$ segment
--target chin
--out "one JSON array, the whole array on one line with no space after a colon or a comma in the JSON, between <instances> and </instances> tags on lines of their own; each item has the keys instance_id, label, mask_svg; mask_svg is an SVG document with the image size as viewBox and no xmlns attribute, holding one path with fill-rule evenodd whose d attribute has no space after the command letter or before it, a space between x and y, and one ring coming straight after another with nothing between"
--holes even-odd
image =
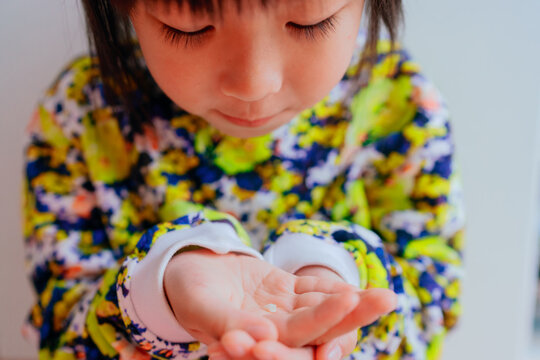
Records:
<instances>
[{"instance_id":1,"label":"chin","mask_svg":"<svg viewBox=\"0 0 540 360\"><path fill-rule=\"evenodd\" d=\"M227 124L217 123L212 123L210 124L216 128L225 135L244 139L262 136L270 133L282 125L276 125L267 127L263 127L253 128L236 126Z\"/></svg>"},{"instance_id":2,"label":"chin","mask_svg":"<svg viewBox=\"0 0 540 360\"><path fill-rule=\"evenodd\" d=\"M284 125L290 122L294 118L289 114L282 114L279 118L273 119L274 121L257 127L243 126L235 124L225 121L221 118L209 116L206 121L207 121L214 127L224 134L230 136L238 138L250 138L262 136L270 133Z\"/></svg>"}]
</instances>

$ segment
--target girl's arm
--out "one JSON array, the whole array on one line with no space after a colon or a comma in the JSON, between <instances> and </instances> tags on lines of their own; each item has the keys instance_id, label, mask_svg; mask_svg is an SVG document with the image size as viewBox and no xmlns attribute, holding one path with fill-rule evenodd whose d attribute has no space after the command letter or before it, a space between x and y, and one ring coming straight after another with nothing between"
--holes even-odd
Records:
<instances>
[{"instance_id":1,"label":"girl's arm","mask_svg":"<svg viewBox=\"0 0 540 360\"><path fill-rule=\"evenodd\" d=\"M387 44L380 45L381 52L370 83L357 94L351 106L354 118L348 130L339 160L347 164L345 172L318 197L320 204L312 204L318 217L329 221L297 220L286 222L271 235L264 255L267 260L291 272L308 265L319 265L331 268L350 283L359 285L362 289L376 287L392 289L399 296L399 306L397 310L360 329L357 350L372 359L384 354L393 354L397 357L424 358L439 358L445 333L455 325L461 311L459 296L463 273L462 256L464 225L459 176L454 155L454 146L447 109L439 93L419 72L418 68L401 49L393 54L384 49ZM292 218L303 218L307 205L288 214Z\"/></svg>"},{"instance_id":2,"label":"girl's arm","mask_svg":"<svg viewBox=\"0 0 540 360\"><path fill-rule=\"evenodd\" d=\"M220 253L237 252L260 258L260 254L249 246L247 234L231 216L193 205L186 201L177 203L176 208L166 210L175 214L190 213L164 222L154 217L155 212L133 186L137 186L130 172L132 162L144 161L123 139L114 109L95 102L100 96L100 86L90 86L95 67L88 57L77 60L65 70L40 102L28 130L30 139L25 151L26 175L24 190L24 229L26 256L33 284L38 297L28 319L39 340L40 358L76 358L83 355L93 359L126 358L145 359L155 356L162 358L179 357L197 359L207 351L182 329L172 314L163 291L162 277L168 260L179 250L191 244L206 247Z\"/></svg>"}]
</instances>

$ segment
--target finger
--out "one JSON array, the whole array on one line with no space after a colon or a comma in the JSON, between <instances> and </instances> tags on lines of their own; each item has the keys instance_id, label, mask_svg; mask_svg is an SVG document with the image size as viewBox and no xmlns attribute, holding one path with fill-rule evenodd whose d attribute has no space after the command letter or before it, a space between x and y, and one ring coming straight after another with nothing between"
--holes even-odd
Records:
<instances>
[{"instance_id":1,"label":"finger","mask_svg":"<svg viewBox=\"0 0 540 360\"><path fill-rule=\"evenodd\" d=\"M353 292L340 293L330 296L317 306L305 308L294 312L290 314L286 313L275 315L282 318L275 322L278 329L280 342L291 347L299 347L305 345L318 338L327 332L327 329L331 328L340 323L349 313L355 309L358 302L358 294Z\"/></svg>"},{"instance_id":2,"label":"finger","mask_svg":"<svg viewBox=\"0 0 540 360\"><path fill-rule=\"evenodd\" d=\"M256 344L252 349L252 353L257 360L314 360L314 349L310 346L306 347L294 348L289 347L279 342L275 341L266 340Z\"/></svg>"},{"instance_id":3,"label":"finger","mask_svg":"<svg viewBox=\"0 0 540 360\"><path fill-rule=\"evenodd\" d=\"M329 294L333 294L348 291L358 291L359 289L354 286L341 281L321 277L309 276L297 276L295 284L295 293L300 294L311 292L319 292Z\"/></svg>"},{"instance_id":4,"label":"finger","mask_svg":"<svg viewBox=\"0 0 540 360\"><path fill-rule=\"evenodd\" d=\"M208 352L209 360L231 360L222 344L218 341L213 342L207 349Z\"/></svg>"},{"instance_id":5,"label":"finger","mask_svg":"<svg viewBox=\"0 0 540 360\"><path fill-rule=\"evenodd\" d=\"M278 337L278 330L272 321L261 315L254 314L244 310L237 310L233 311L231 310L228 317L226 317L222 335L227 331L238 329L242 329L256 341L267 340L276 340Z\"/></svg>"},{"instance_id":6,"label":"finger","mask_svg":"<svg viewBox=\"0 0 540 360\"><path fill-rule=\"evenodd\" d=\"M297 309L305 307L310 307L317 306L329 297L330 295L318 292L309 292L307 293L300 294L295 297L294 309Z\"/></svg>"},{"instance_id":7,"label":"finger","mask_svg":"<svg viewBox=\"0 0 540 360\"><path fill-rule=\"evenodd\" d=\"M242 330L233 330L225 333L221 339L221 343L227 354L234 358L240 358L245 356L250 352L252 348L256 343L255 341L249 334Z\"/></svg>"},{"instance_id":8,"label":"finger","mask_svg":"<svg viewBox=\"0 0 540 360\"><path fill-rule=\"evenodd\" d=\"M209 353L209 360L232 360L232 359L223 353L218 353L211 355Z\"/></svg>"},{"instance_id":9,"label":"finger","mask_svg":"<svg viewBox=\"0 0 540 360\"><path fill-rule=\"evenodd\" d=\"M315 350L315 359L320 360L340 360L344 358L353 352L356 346L357 340L357 331L353 331L332 340L331 341L320 346L317 346Z\"/></svg>"},{"instance_id":10,"label":"finger","mask_svg":"<svg viewBox=\"0 0 540 360\"><path fill-rule=\"evenodd\" d=\"M397 295L391 290L379 288L374 288L363 291L359 293L360 299L354 310L339 323L332 327L327 328L328 330L320 337L310 343L312 345L325 343L337 337L361 327L371 324L381 316L394 310L397 306Z\"/></svg>"}]
</instances>

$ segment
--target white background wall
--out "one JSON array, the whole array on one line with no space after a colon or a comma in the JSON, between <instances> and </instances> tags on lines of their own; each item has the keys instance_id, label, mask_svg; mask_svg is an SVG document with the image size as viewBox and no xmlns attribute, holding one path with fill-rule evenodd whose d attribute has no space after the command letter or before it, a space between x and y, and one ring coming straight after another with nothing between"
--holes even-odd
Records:
<instances>
[{"instance_id":1,"label":"white background wall","mask_svg":"<svg viewBox=\"0 0 540 360\"><path fill-rule=\"evenodd\" d=\"M77 0L0 0L0 229L1 233L0 260L0 357L11 358L35 358L36 351L21 338L19 329L32 302L32 294L29 283L26 279L23 264L20 200L22 168L23 130L32 113L36 100L73 55L82 52L86 45L86 41L82 31L82 19L78 14Z\"/></svg>"},{"instance_id":2,"label":"white background wall","mask_svg":"<svg viewBox=\"0 0 540 360\"><path fill-rule=\"evenodd\" d=\"M535 277L538 255L537 226L538 172L540 104L540 0L504 0L407 0L406 5L407 24L405 44L445 95L452 113L458 158L462 168L468 219L466 258L467 279L464 285L463 305L465 313L457 330L448 337L444 360L519 360L526 358L531 335ZM19 327L31 302L32 293L24 276L19 197L22 172L23 131L36 100L60 69L73 55L81 53L86 46L76 0L1 0L0 5L0 218L1 239L0 256L0 358L34 358L34 352L19 336Z\"/></svg>"},{"instance_id":3,"label":"white background wall","mask_svg":"<svg viewBox=\"0 0 540 360\"><path fill-rule=\"evenodd\" d=\"M538 155L540 112L540 0L407 0L406 5L406 43L427 74L446 95L453 118L459 158L462 165L468 220L466 259L467 280L464 285L463 303L465 312L459 330L448 340L446 359L524 359L530 338L532 320L534 275L538 258L537 222Z\"/></svg>"}]
</instances>

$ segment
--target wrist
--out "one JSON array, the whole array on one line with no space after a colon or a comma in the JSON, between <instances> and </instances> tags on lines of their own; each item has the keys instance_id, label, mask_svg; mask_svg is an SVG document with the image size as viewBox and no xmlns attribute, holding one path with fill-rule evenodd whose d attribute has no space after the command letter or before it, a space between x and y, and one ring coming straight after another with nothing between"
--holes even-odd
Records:
<instances>
[{"instance_id":1,"label":"wrist","mask_svg":"<svg viewBox=\"0 0 540 360\"><path fill-rule=\"evenodd\" d=\"M257 258L249 254L233 252L222 254L217 253L207 248L195 246L190 246L181 249L170 259L165 268L163 278L163 288L166 300L172 309L171 299L168 297L172 294L167 289L172 289L175 294L185 294L185 292L190 291L192 286L193 280L202 269L207 268L212 269L224 265L232 266L237 262L236 258L241 257Z\"/></svg>"},{"instance_id":2,"label":"wrist","mask_svg":"<svg viewBox=\"0 0 540 360\"><path fill-rule=\"evenodd\" d=\"M177 292L188 291L189 285L185 284L185 277L189 269L193 269L199 261L205 258L209 258L215 256L221 256L223 255L218 255L208 249L196 246L188 246L177 251L167 264L163 276L163 288L165 297L169 305L172 309L169 289L173 289Z\"/></svg>"}]
</instances>

